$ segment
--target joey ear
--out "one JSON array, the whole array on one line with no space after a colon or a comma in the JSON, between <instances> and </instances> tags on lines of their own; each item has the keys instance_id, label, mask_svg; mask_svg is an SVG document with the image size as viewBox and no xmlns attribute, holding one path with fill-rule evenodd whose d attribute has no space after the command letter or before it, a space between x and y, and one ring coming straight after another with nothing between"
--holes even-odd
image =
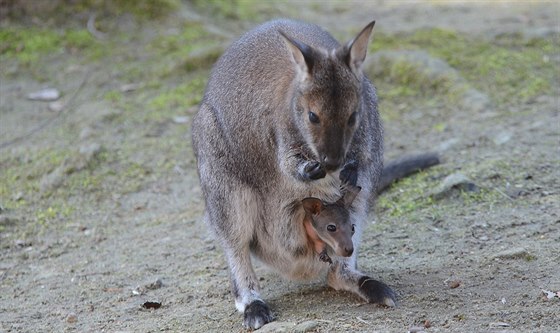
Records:
<instances>
[{"instance_id":1,"label":"joey ear","mask_svg":"<svg viewBox=\"0 0 560 333\"><path fill-rule=\"evenodd\" d=\"M357 196L361 190L361 188L362 187L349 185L345 187L345 191L346 191L343 196L344 207L348 209Z\"/></svg>"},{"instance_id":2,"label":"joey ear","mask_svg":"<svg viewBox=\"0 0 560 333\"><path fill-rule=\"evenodd\" d=\"M312 197L309 197L304 199L303 198L302 203L303 207L307 213L309 213L313 215L316 215L320 213L323 207L322 201L320 199Z\"/></svg>"},{"instance_id":3,"label":"joey ear","mask_svg":"<svg viewBox=\"0 0 560 333\"><path fill-rule=\"evenodd\" d=\"M369 42L370 36L373 28L375 24L375 21L372 21L351 41L347 44L345 48L347 53L345 57L347 64L355 73L359 73L361 66L365 59Z\"/></svg>"},{"instance_id":4,"label":"joey ear","mask_svg":"<svg viewBox=\"0 0 560 333\"><path fill-rule=\"evenodd\" d=\"M311 73L314 63L315 52L313 48L305 44L290 37L284 32L279 30L279 32L285 41L300 72L305 73Z\"/></svg>"}]
</instances>

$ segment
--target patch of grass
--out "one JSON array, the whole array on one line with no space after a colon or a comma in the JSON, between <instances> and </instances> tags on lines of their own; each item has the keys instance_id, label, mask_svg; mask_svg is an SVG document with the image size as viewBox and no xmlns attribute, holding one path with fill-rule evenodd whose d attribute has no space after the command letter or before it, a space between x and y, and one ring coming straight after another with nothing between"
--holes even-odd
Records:
<instances>
[{"instance_id":1,"label":"patch of grass","mask_svg":"<svg viewBox=\"0 0 560 333\"><path fill-rule=\"evenodd\" d=\"M179 0L115 0L111 1L89 0L84 3L91 8L97 8L103 12L109 12L118 15L126 13L130 13L141 19L158 19L172 12L178 8L180 4Z\"/></svg>"},{"instance_id":2,"label":"patch of grass","mask_svg":"<svg viewBox=\"0 0 560 333\"><path fill-rule=\"evenodd\" d=\"M501 204L510 204L509 200L505 199L501 193L491 186L486 186L487 182L481 174L477 164L465 165L463 172L479 186L479 190L470 192L458 190L452 190L453 192L441 199L435 199L431 194L438 186L442 179L436 179L433 173L441 172L441 168L436 167L403 179L394 184L391 189L381 195L376 204L376 209L382 214L397 218L402 218L408 221L413 221L417 220L419 216L427 216L436 219L445 211L458 211L465 207L477 207L482 210L487 209L491 209L495 206Z\"/></svg>"},{"instance_id":3,"label":"patch of grass","mask_svg":"<svg viewBox=\"0 0 560 333\"><path fill-rule=\"evenodd\" d=\"M429 195L430 189L434 187L433 180L430 180L429 172L421 172L417 174L403 179L394 184L390 190L379 197L377 202L376 207L380 212L387 212L392 216L401 216L425 209L433 205L434 201Z\"/></svg>"},{"instance_id":4,"label":"patch of grass","mask_svg":"<svg viewBox=\"0 0 560 333\"><path fill-rule=\"evenodd\" d=\"M8 1L8 4L3 5L6 17L16 20L26 20L30 18L34 18L42 23L54 26L59 26L73 20L83 20L83 14L98 13L104 17L114 17L129 13L142 20L147 19L159 19L171 13L179 8L180 0L84 0L78 1L56 0L51 0L47 1Z\"/></svg>"},{"instance_id":5,"label":"patch of grass","mask_svg":"<svg viewBox=\"0 0 560 333\"><path fill-rule=\"evenodd\" d=\"M200 0L191 0L195 7L205 12L210 13L215 17L219 17L228 19L250 21L255 20L258 16L258 6L260 2L255 0L214 0L210 1Z\"/></svg>"},{"instance_id":6,"label":"patch of grass","mask_svg":"<svg viewBox=\"0 0 560 333\"><path fill-rule=\"evenodd\" d=\"M391 35L375 32L371 46L371 51L388 50L425 50L433 56L444 60L455 69L473 86L479 90L489 93L491 97L501 103L510 104L529 101L540 95L551 93L556 71L554 64L548 60L559 50L552 39L533 39L523 42L522 39L511 36L502 37L498 40L490 40L464 35L456 32L443 29L428 29L406 34ZM414 72L404 64L400 64L386 73L388 78L396 85L406 85L415 79ZM407 89L399 90L406 96L410 95L411 91Z\"/></svg>"},{"instance_id":7,"label":"patch of grass","mask_svg":"<svg viewBox=\"0 0 560 333\"><path fill-rule=\"evenodd\" d=\"M155 53L154 59L157 59L155 75L160 78L165 78L208 68L216 61L223 51L222 43L224 39L208 32L201 22L189 21L183 25L178 33L163 36L154 40L149 46L150 51Z\"/></svg>"},{"instance_id":8,"label":"patch of grass","mask_svg":"<svg viewBox=\"0 0 560 333\"><path fill-rule=\"evenodd\" d=\"M9 28L0 30L0 53L2 60L11 59L15 59L25 65L29 64L36 61L40 55L60 51L61 45L61 36L53 31L43 31L36 29L18 29Z\"/></svg>"},{"instance_id":9,"label":"patch of grass","mask_svg":"<svg viewBox=\"0 0 560 333\"><path fill-rule=\"evenodd\" d=\"M158 115L165 114L166 110L178 110L176 109L184 110L200 103L206 83L207 79L206 75L200 75L194 77L190 80L168 91L162 93L150 101L149 106L155 111L150 113L152 117L159 118Z\"/></svg>"},{"instance_id":10,"label":"patch of grass","mask_svg":"<svg viewBox=\"0 0 560 333\"><path fill-rule=\"evenodd\" d=\"M96 56L102 53L100 44L91 36L87 30L69 30L64 32L34 28L9 28L0 30L0 60L4 61L9 60L16 60L22 65L29 66L37 62L41 57L64 52L74 53L80 51L92 50L96 49Z\"/></svg>"}]
</instances>

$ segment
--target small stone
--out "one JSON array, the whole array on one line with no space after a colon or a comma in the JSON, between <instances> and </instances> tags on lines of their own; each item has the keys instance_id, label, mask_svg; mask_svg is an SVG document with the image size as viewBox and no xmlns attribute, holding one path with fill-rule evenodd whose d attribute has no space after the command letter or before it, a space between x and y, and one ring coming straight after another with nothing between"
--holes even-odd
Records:
<instances>
[{"instance_id":1,"label":"small stone","mask_svg":"<svg viewBox=\"0 0 560 333\"><path fill-rule=\"evenodd\" d=\"M474 183L470 179L464 175L459 173L455 173L448 176L443 180L436 190L435 190L430 194L433 198L438 200L448 196L453 189L458 189L467 192L475 192L479 191L479 187Z\"/></svg>"},{"instance_id":2,"label":"small stone","mask_svg":"<svg viewBox=\"0 0 560 333\"><path fill-rule=\"evenodd\" d=\"M492 103L489 96L475 89L471 88L463 94L463 98L461 103L463 108L467 109L472 112L479 112L488 110L492 108Z\"/></svg>"},{"instance_id":3,"label":"small stone","mask_svg":"<svg viewBox=\"0 0 560 333\"><path fill-rule=\"evenodd\" d=\"M456 138L452 138L450 139L445 141L439 144L437 150L441 152L446 151L456 146L460 143L460 139Z\"/></svg>"},{"instance_id":4,"label":"small stone","mask_svg":"<svg viewBox=\"0 0 560 333\"><path fill-rule=\"evenodd\" d=\"M94 131L91 127L87 126L88 127L85 127L81 130L79 135L80 139L87 139L91 137L93 135Z\"/></svg>"},{"instance_id":5,"label":"small stone","mask_svg":"<svg viewBox=\"0 0 560 333\"><path fill-rule=\"evenodd\" d=\"M24 199L24 195L23 192L18 192L13 195L12 199L17 202L18 201L20 201Z\"/></svg>"},{"instance_id":6,"label":"small stone","mask_svg":"<svg viewBox=\"0 0 560 333\"><path fill-rule=\"evenodd\" d=\"M502 328L509 327L511 326L507 323L503 322L493 322L492 324L491 322L489 326L495 328Z\"/></svg>"},{"instance_id":7,"label":"small stone","mask_svg":"<svg viewBox=\"0 0 560 333\"><path fill-rule=\"evenodd\" d=\"M74 313L69 313L66 318L66 322L71 324L76 323L78 319L77 320L77 315Z\"/></svg>"},{"instance_id":8,"label":"small stone","mask_svg":"<svg viewBox=\"0 0 560 333\"><path fill-rule=\"evenodd\" d=\"M130 92L139 89L141 86L141 84L137 83L132 83L128 84L124 84L120 86L119 90L122 92Z\"/></svg>"},{"instance_id":9,"label":"small stone","mask_svg":"<svg viewBox=\"0 0 560 333\"><path fill-rule=\"evenodd\" d=\"M163 283L161 279L159 278L153 282L145 285L145 288L149 290L153 290L161 288L163 285Z\"/></svg>"},{"instance_id":10,"label":"small stone","mask_svg":"<svg viewBox=\"0 0 560 333\"><path fill-rule=\"evenodd\" d=\"M49 103L48 108L51 111L55 112L59 112L63 110L65 106L65 103L61 101L56 101Z\"/></svg>"},{"instance_id":11,"label":"small stone","mask_svg":"<svg viewBox=\"0 0 560 333\"><path fill-rule=\"evenodd\" d=\"M28 94L27 98L31 100L40 101L55 101L59 99L61 94L60 93L57 89L52 88L49 88L41 90Z\"/></svg>"},{"instance_id":12,"label":"small stone","mask_svg":"<svg viewBox=\"0 0 560 333\"><path fill-rule=\"evenodd\" d=\"M298 324L293 328L293 332L298 333L304 333L316 330L319 325L318 322L311 320L310 321L306 321Z\"/></svg>"},{"instance_id":13,"label":"small stone","mask_svg":"<svg viewBox=\"0 0 560 333\"><path fill-rule=\"evenodd\" d=\"M458 288L461 284L461 281L459 280L454 280L449 282L449 287L452 289Z\"/></svg>"},{"instance_id":14,"label":"small stone","mask_svg":"<svg viewBox=\"0 0 560 333\"><path fill-rule=\"evenodd\" d=\"M190 118L187 116L176 116L174 117L173 118L173 122L179 124L183 124L188 123L188 122Z\"/></svg>"},{"instance_id":15,"label":"small stone","mask_svg":"<svg viewBox=\"0 0 560 333\"><path fill-rule=\"evenodd\" d=\"M101 152L102 148L103 147L99 144L94 142L89 144L83 145L79 148L79 153L83 155L88 157L92 157Z\"/></svg>"},{"instance_id":16,"label":"small stone","mask_svg":"<svg viewBox=\"0 0 560 333\"><path fill-rule=\"evenodd\" d=\"M408 332L411 333L421 333L425 332L425 327L421 326L413 326L408 329Z\"/></svg>"},{"instance_id":17,"label":"small stone","mask_svg":"<svg viewBox=\"0 0 560 333\"><path fill-rule=\"evenodd\" d=\"M499 146L504 144L511 140L512 135L511 132L505 131L503 131L499 133L492 139L494 143L495 144Z\"/></svg>"},{"instance_id":18,"label":"small stone","mask_svg":"<svg viewBox=\"0 0 560 333\"><path fill-rule=\"evenodd\" d=\"M66 167L63 162L63 164L59 166L51 172L42 177L39 186L41 194L55 189L59 187L63 182L65 178L65 173Z\"/></svg>"},{"instance_id":19,"label":"small stone","mask_svg":"<svg viewBox=\"0 0 560 333\"><path fill-rule=\"evenodd\" d=\"M534 257L524 248L520 247L517 247L513 248L507 249L497 253L490 258L494 260L499 259L523 259L528 260Z\"/></svg>"},{"instance_id":20,"label":"small stone","mask_svg":"<svg viewBox=\"0 0 560 333\"><path fill-rule=\"evenodd\" d=\"M286 333L291 331L294 327L294 323L277 321L275 321L267 324L261 327L258 331L260 333Z\"/></svg>"}]
</instances>

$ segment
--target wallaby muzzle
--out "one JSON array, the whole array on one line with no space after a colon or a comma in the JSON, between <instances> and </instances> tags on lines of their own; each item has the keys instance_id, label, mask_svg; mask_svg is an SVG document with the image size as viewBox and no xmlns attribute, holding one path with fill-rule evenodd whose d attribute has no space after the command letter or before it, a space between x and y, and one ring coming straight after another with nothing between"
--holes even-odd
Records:
<instances>
[{"instance_id":1,"label":"wallaby muzzle","mask_svg":"<svg viewBox=\"0 0 560 333\"><path fill-rule=\"evenodd\" d=\"M340 168L343 163L344 162L342 157L336 156L330 156L326 155L321 158L321 162L327 171L334 171Z\"/></svg>"}]
</instances>

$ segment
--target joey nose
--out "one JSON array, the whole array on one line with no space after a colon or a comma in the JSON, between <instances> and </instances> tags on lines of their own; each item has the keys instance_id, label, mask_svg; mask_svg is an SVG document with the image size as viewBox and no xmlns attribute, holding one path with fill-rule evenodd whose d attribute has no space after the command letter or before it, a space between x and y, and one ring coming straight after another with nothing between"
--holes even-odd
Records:
<instances>
[{"instance_id":1,"label":"joey nose","mask_svg":"<svg viewBox=\"0 0 560 333\"><path fill-rule=\"evenodd\" d=\"M346 257L350 257L352 255L353 251L353 247L346 247L344 248L345 254Z\"/></svg>"},{"instance_id":2,"label":"joey nose","mask_svg":"<svg viewBox=\"0 0 560 333\"><path fill-rule=\"evenodd\" d=\"M327 171L332 171L336 170L341 166L342 162L342 158L335 157L329 156L324 156L322 160L324 166Z\"/></svg>"}]
</instances>

